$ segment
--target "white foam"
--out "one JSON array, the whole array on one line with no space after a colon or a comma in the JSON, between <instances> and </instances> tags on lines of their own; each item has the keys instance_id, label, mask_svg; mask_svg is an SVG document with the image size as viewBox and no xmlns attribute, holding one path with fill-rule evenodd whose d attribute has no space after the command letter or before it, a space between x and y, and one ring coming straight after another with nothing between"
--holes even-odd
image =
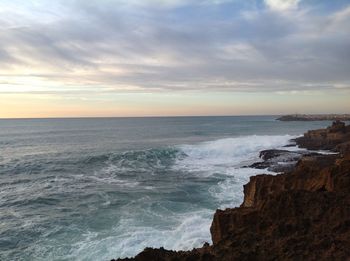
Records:
<instances>
[{"instance_id":1,"label":"white foam","mask_svg":"<svg viewBox=\"0 0 350 261\"><path fill-rule=\"evenodd\" d=\"M73 260L108 260L114 257L124 257L133 256L140 252L147 247L165 247L166 249L183 250L188 250L193 248L202 246L204 242L210 241L210 236L209 227L211 223L212 215L210 210L204 210L191 213L187 213L173 217L178 220L177 225L167 229L160 229L156 227L136 226L137 220L123 219L118 226L115 226L109 235L101 235L100 233L88 232L84 235L84 239L76 243L72 249L70 256L76 258Z\"/></svg>"},{"instance_id":2,"label":"white foam","mask_svg":"<svg viewBox=\"0 0 350 261\"><path fill-rule=\"evenodd\" d=\"M287 135L271 136L260 136L254 135L252 136L248 136L222 139L213 141L205 142L194 145L185 145L178 147L188 156L182 159L179 159L174 167L183 170L200 173L200 175L212 175L219 172L228 175L232 174L232 168L242 167L242 162L259 161L259 152L262 150L271 149L283 146L288 144L290 139L294 138L294 136Z\"/></svg>"},{"instance_id":3,"label":"white foam","mask_svg":"<svg viewBox=\"0 0 350 261\"><path fill-rule=\"evenodd\" d=\"M236 168L231 170L231 176L229 176L222 181L217 184L213 186L209 189L210 194L217 199L218 203L218 208L223 209L231 207L236 207L240 205L243 201L243 185L249 182L249 178L256 175L261 174L266 174L275 175L276 173L269 171L265 169L243 168Z\"/></svg>"},{"instance_id":4,"label":"white foam","mask_svg":"<svg viewBox=\"0 0 350 261\"><path fill-rule=\"evenodd\" d=\"M286 135L282 136L249 136L223 139L191 145L182 145L177 147L188 156L181 156L176 160L173 170L178 170L179 175L186 175L200 180L204 177L212 182L208 187L207 197L213 199L217 206L209 208L194 204L185 205L182 211L174 211L169 207L163 207L161 202L154 202L152 198L146 195L139 199L130 202L118 210L118 220L111 230L95 232L91 231L86 231L70 250L68 257L75 260L107 260L113 258L134 256L146 247L162 247L175 250L186 250L202 246L205 241L211 243L210 227L215 208L235 207L242 203L243 197L243 184L248 182L250 176L268 172L269 171L249 168L242 168L243 165L259 160L259 152L262 150L276 148L286 145L293 136ZM126 185L115 174L119 167L111 165L89 178L96 182L109 183L116 185ZM98 194L103 200L105 206L110 205L110 199L107 194ZM157 205L155 212L154 203Z\"/></svg>"}]
</instances>

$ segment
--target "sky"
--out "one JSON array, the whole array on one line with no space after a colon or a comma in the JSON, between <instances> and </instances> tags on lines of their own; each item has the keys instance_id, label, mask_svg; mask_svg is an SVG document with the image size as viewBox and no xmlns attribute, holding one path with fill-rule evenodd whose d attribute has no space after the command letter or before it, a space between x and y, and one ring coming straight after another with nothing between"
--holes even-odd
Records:
<instances>
[{"instance_id":1,"label":"sky","mask_svg":"<svg viewBox=\"0 0 350 261\"><path fill-rule=\"evenodd\" d=\"M158 0L0 0L0 118L53 117L173 116L208 115L251 115L301 113L350 113L350 0Z\"/></svg>"}]
</instances>

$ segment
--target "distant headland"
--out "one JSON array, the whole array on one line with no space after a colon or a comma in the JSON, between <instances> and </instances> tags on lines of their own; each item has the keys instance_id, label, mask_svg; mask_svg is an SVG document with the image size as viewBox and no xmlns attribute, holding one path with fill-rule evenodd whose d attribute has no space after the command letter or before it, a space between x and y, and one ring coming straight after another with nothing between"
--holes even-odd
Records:
<instances>
[{"instance_id":1,"label":"distant headland","mask_svg":"<svg viewBox=\"0 0 350 261\"><path fill-rule=\"evenodd\" d=\"M292 114L288 115L285 115L278 118L277 119L277 120L282 121L338 121L336 120L343 121L350 121L350 114L303 114Z\"/></svg>"}]
</instances>

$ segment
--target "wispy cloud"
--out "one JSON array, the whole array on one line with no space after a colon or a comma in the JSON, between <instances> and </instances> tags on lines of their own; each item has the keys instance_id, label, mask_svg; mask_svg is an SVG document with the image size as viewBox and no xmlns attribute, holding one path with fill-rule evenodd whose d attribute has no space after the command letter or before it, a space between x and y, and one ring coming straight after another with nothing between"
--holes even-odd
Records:
<instances>
[{"instance_id":1,"label":"wispy cloud","mask_svg":"<svg viewBox=\"0 0 350 261\"><path fill-rule=\"evenodd\" d=\"M298 6L299 0L267 0L259 2L251 0L247 1L209 1L173 0L168 1L154 0L142 1L138 0L70 1L59 0L53 1L3 1L0 5L0 67L0 74L6 76L6 84L0 83L0 92L8 92L11 86L33 84L23 90L33 91L44 88L48 92L59 92L66 93L70 87L75 92L86 86L89 90L114 92L125 91L151 92L200 90L205 91L274 92L278 91L326 89L349 84L350 52L350 8L345 5L325 13L309 6Z\"/></svg>"}]
</instances>

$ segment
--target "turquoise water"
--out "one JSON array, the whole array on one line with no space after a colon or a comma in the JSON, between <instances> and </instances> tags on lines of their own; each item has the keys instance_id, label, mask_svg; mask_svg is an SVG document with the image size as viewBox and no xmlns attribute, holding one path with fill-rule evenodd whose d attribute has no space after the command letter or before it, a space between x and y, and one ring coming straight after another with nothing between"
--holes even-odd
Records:
<instances>
[{"instance_id":1,"label":"turquoise water","mask_svg":"<svg viewBox=\"0 0 350 261\"><path fill-rule=\"evenodd\" d=\"M37 119L0 120L0 260L108 260L112 258L133 256L147 246L156 247L164 246L169 249L189 249L200 246L206 241L210 242L209 228L215 209L238 206L242 200L242 185L248 181L250 176L267 171L241 167L257 160L260 150L284 146L294 137L308 130L327 126L330 122L280 122L269 116L256 117L181 117L159 118L123 118Z\"/></svg>"}]
</instances>

